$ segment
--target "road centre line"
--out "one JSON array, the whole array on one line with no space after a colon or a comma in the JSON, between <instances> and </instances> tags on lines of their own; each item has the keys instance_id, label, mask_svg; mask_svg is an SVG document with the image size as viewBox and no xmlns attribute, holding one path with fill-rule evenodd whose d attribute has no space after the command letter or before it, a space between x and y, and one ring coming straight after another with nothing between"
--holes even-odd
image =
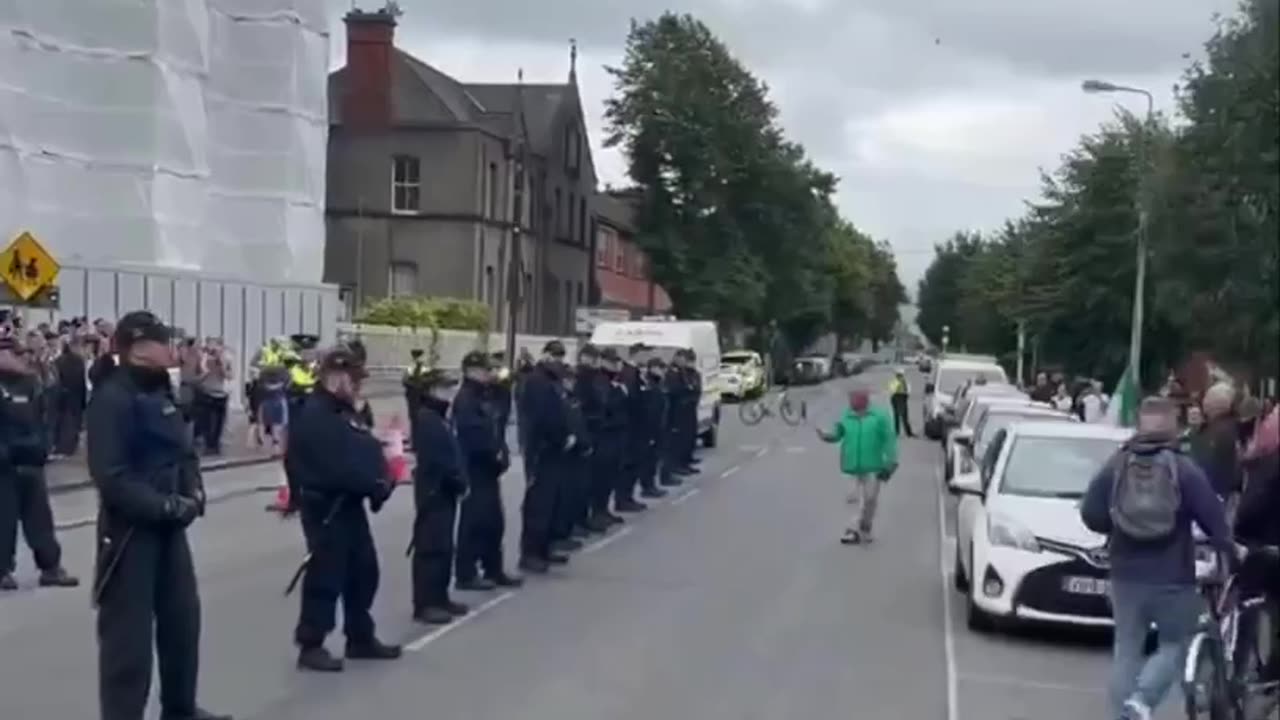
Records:
<instances>
[{"instance_id":1,"label":"road centre line","mask_svg":"<svg viewBox=\"0 0 1280 720\"><path fill-rule=\"evenodd\" d=\"M763 447L756 451L755 456L758 459L763 457L768 452L769 448L767 447Z\"/></svg>"},{"instance_id":2,"label":"road centre line","mask_svg":"<svg viewBox=\"0 0 1280 720\"><path fill-rule=\"evenodd\" d=\"M472 610L468 615L458 618L451 623L440 627L430 632L405 646L405 651L417 653L433 642L515 596L515 591L507 591L489 600Z\"/></svg>"},{"instance_id":3,"label":"road centre line","mask_svg":"<svg viewBox=\"0 0 1280 720\"><path fill-rule=\"evenodd\" d=\"M677 497L670 503L673 507L682 504L701 492L700 488L694 488Z\"/></svg>"},{"instance_id":4,"label":"road centre line","mask_svg":"<svg viewBox=\"0 0 1280 720\"><path fill-rule=\"evenodd\" d=\"M720 478L727 478L735 474L741 470L741 466L735 465L723 471L720 475Z\"/></svg>"}]
</instances>

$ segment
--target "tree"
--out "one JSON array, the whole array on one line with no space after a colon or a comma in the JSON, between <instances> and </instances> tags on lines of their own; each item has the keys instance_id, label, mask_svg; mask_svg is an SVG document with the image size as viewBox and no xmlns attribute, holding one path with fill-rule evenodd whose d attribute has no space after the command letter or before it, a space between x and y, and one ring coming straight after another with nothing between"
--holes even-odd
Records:
<instances>
[{"instance_id":1,"label":"tree","mask_svg":"<svg viewBox=\"0 0 1280 720\"><path fill-rule=\"evenodd\" d=\"M896 259L888 242L882 241L872 247L870 268L871 284L871 302L868 335L874 350L878 350L880 344L887 342L894 337L900 317L900 305L907 300L906 291L897 274Z\"/></svg>"},{"instance_id":2,"label":"tree","mask_svg":"<svg viewBox=\"0 0 1280 720\"><path fill-rule=\"evenodd\" d=\"M959 232L942 244L935 246L935 257L919 283L916 302L918 311L917 324L928 341L936 346L942 346L944 333L949 330L951 334L950 340L960 340L963 346L963 338L957 336L962 282L969 260L980 251L981 237L976 233Z\"/></svg>"},{"instance_id":3,"label":"tree","mask_svg":"<svg viewBox=\"0 0 1280 720\"><path fill-rule=\"evenodd\" d=\"M850 222L840 220L831 227L828 234L828 272L834 283L831 311L831 327L842 347L846 342L854 343L870 334L869 329L873 301L872 260L874 244L871 238L858 231Z\"/></svg>"}]
</instances>

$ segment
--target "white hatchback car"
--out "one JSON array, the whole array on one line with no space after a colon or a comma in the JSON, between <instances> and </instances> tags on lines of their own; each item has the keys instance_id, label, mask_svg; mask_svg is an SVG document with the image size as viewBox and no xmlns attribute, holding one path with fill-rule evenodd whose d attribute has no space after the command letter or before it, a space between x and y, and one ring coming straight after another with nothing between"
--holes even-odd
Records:
<instances>
[{"instance_id":1,"label":"white hatchback car","mask_svg":"<svg viewBox=\"0 0 1280 720\"><path fill-rule=\"evenodd\" d=\"M957 589L966 593L968 627L980 631L991 630L998 619L1110 627L1112 621L1109 601L1108 554L1104 537L1084 528L1077 507L1091 479L1132 434L1133 430L1095 424L1053 421L1015 421L990 440L975 472L958 474L949 483L950 492L959 496L954 577Z\"/></svg>"}]
</instances>

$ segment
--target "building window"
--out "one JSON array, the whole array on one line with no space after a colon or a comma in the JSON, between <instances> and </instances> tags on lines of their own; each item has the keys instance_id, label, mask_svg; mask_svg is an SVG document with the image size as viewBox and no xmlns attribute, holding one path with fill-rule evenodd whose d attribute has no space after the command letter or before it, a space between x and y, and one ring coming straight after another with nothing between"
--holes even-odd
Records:
<instances>
[{"instance_id":1,"label":"building window","mask_svg":"<svg viewBox=\"0 0 1280 720\"><path fill-rule=\"evenodd\" d=\"M490 163L488 169L488 211L490 219L501 219L499 211L499 202L500 198L498 177L498 167L496 163Z\"/></svg>"},{"instance_id":2,"label":"building window","mask_svg":"<svg viewBox=\"0 0 1280 720\"><path fill-rule=\"evenodd\" d=\"M581 137L576 126L566 126L565 139L565 168L573 173L580 169L581 157Z\"/></svg>"},{"instance_id":3,"label":"building window","mask_svg":"<svg viewBox=\"0 0 1280 720\"><path fill-rule=\"evenodd\" d=\"M417 291L417 265L409 262L392 262L389 267L388 276L388 297L402 297L415 295Z\"/></svg>"},{"instance_id":4,"label":"building window","mask_svg":"<svg viewBox=\"0 0 1280 720\"><path fill-rule=\"evenodd\" d=\"M563 225L562 200L562 194L561 189L557 187L554 192L554 208L553 223L552 227L554 236L560 236Z\"/></svg>"},{"instance_id":5,"label":"building window","mask_svg":"<svg viewBox=\"0 0 1280 720\"><path fill-rule=\"evenodd\" d=\"M567 208L568 216L568 231L566 237L571 243L576 239L575 230L575 210L577 203L575 194L570 192L568 198L568 204Z\"/></svg>"},{"instance_id":6,"label":"building window","mask_svg":"<svg viewBox=\"0 0 1280 720\"><path fill-rule=\"evenodd\" d=\"M587 201L585 195L579 200L579 235L578 240L580 244L585 247L587 243Z\"/></svg>"},{"instance_id":7,"label":"building window","mask_svg":"<svg viewBox=\"0 0 1280 720\"><path fill-rule=\"evenodd\" d=\"M417 157L398 155L393 157L392 198L392 212L399 213L418 213L421 209L421 192L420 161Z\"/></svg>"},{"instance_id":8,"label":"building window","mask_svg":"<svg viewBox=\"0 0 1280 720\"><path fill-rule=\"evenodd\" d=\"M602 268L607 268L609 265L610 254L613 238L613 234L612 230L599 224L597 232L597 246L595 252L596 266Z\"/></svg>"},{"instance_id":9,"label":"building window","mask_svg":"<svg viewBox=\"0 0 1280 720\"><path fill-rule=\"evenodd\" d=\"M625 274L626 270L626 243L620 239L614 243L613 266L613 271L620 274Z\"/></svg>"}]
</instances>

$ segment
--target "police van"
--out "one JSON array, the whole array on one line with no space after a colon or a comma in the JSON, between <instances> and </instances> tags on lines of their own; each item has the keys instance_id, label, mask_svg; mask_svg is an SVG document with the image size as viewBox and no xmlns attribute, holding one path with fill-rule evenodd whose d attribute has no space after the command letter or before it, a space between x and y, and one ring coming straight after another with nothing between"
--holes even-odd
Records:
<instances>
[{"instance_id":1,"label":"police van","mask_svg":"<svg viewBox=\"0 0 1280 720\"><path fill-rule=\"evenodd\" d=\"M698 435L706 448L715 447L717 442L722 390L720 381L721 353L717 324L712 321L686 321L665 317L647 317L641 321L601 322L592 331L590 342L600 348L614 347L624 358L632 345L642 343L653 348L653 353L670 363L675 352L681 349L692 349L696 355L696 363L702 377L702 393L698 408Z\"/></svg>"}]
</instances>

